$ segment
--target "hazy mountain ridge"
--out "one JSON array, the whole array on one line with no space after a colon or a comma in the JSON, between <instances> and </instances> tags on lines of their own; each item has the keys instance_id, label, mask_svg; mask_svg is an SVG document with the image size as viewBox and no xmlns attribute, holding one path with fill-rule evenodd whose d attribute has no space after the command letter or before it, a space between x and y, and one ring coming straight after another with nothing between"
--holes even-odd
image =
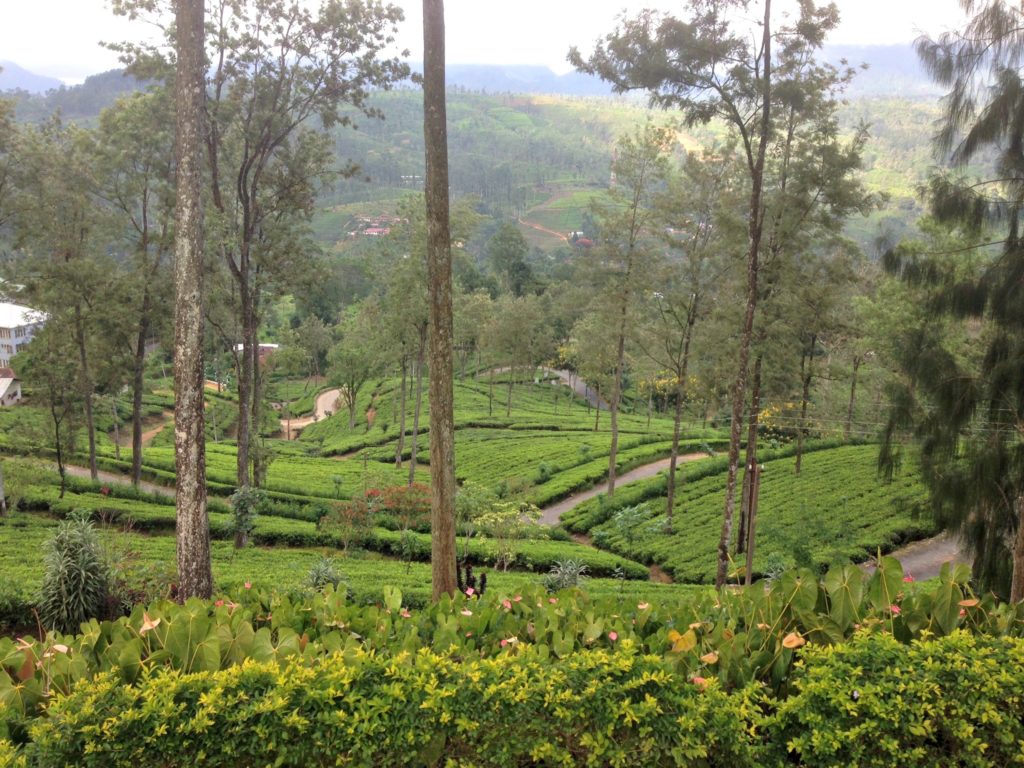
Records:
<instances>
[{"instance_id":1,"label":"hazy mountain ridge","mask_svg":"<svg viewBox=\"0 0 1024 768\"><path fill-rule=\"evenodd\" d=\"M55 78L35 74L11 61L0 61L0 91L19 90L34 94L40 94L63 85L61 81Z\"/></svg>"}]
</instances>

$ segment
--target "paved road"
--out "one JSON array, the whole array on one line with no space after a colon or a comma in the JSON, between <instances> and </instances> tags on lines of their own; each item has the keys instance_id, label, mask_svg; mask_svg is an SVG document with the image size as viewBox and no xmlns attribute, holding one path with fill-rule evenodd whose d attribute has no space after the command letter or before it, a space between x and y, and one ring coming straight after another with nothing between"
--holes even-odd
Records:
<instances>
[{"instance_id":1,"label":"paved road","mask_svg":"<svg viewBox=\"0 0 1024 768\"><path fill-rule=\"evenodd\" d=\"M560 501L542 509L539 523L547 525L556 525L562 515L580 504L607 491L607 483L602 483L590 489L574 494ZM652 477L670 466L670 459L666 458L649 464L643 465L617 477L616 484L617 489L632 482ZM692 453L678 456L677 460L678 464L688 463L709 457L704 453Z\"/></svg>"},{"instance_id":2,"label":"paved road","mask_svg":"<svg viewBox=\"0 0 1024 768\"><path fill-rule=\"evenodd\" d=\"M912 543L889 554L901 561L904 572L918 581L937 577L943 564L947 562L963 563L969 566L970 562L957 539L947 534L941 535ZM869 573L874 572L875 562L862 563L862 568Z\"/></svg>"}]
</instances>

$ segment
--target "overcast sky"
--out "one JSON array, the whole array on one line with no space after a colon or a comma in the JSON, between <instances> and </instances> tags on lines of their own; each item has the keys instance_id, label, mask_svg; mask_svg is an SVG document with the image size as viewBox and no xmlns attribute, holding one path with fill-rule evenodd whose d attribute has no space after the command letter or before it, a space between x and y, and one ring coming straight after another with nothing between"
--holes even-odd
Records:
<instances>
[{"instance_id":1,"label":"overcast sky","mask_svg":"<svg viewBox=\"0 0 1024 768\"><path fill-rule=\"evenodd\" d=\"M586 50L594 40L613 29L615 17L625 9L630 13L649 6L682 14L686 4L683 0L489 0L446 0L448 62L455 63L544 64L562 73L569 68L564 59L571 44ZM56 77L71 83L81 81L85 76L118 66L115 56L98 45L101 40L114 41L145 36L145 27L111 15L108 0L0 0L0 60L11 60L36 73ZM911 41L923 33L934 35L959 26L964 19L957 0L837 0L844 22L828 42L847 44L893 44ZM407 12L400 38L400 46L409 48L412 60L421 60L421 3L417 0L396 0Z\"/></svg>"}]
</instances>

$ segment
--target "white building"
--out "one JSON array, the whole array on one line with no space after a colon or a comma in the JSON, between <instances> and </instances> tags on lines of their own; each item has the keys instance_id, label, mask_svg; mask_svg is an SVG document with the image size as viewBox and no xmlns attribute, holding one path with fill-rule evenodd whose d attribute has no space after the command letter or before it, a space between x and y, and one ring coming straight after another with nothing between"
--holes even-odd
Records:
<instances>
[{"instance_id":1,"label":"white building","mask_svg":"<svg viewBox=\"0 0 1024 768\"><path fill-rule=\"evenodd\" d=\"M45 316L41 313L26 307L12 303L0 302L0 368L6 368L10 366L11 358L23 347L29 343L37 330L42 327Z\"/></svg>"},{"instance_id":2,"label":"white building","mask_svg":"<svg viewBox=\"0 0 1024 768\"><path fill-rule=\"evenodd\" d=\"M20 382L10 368L6 368L0 367L0 407L10 406L20 401L22 397Z\"/></svg>"}]
</instances>

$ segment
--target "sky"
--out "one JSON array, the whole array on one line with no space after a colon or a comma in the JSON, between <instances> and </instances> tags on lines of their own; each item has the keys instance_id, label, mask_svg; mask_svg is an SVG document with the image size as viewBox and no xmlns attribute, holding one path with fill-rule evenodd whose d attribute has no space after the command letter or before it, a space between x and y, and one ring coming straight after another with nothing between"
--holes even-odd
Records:
<instances>
[{"instance_id":1,"label":"sky","mask_svg":"<svg viewBox=\"0 0 1024 768\"><path fill-rule=\"evenodd\" d=\"M647 7L684 14L685 0L446 0L447 61L454 64L541 64L561 73L570 69L564 57L572 44L586 51L596 39L613 30L615 18L624 10L631 13ZM75 83L89 75L119 66L115 54L100 47L99 42L135 39L150 34L146 25L116 17L109 11L109 0L0 0L0 60L13 61L35 73ZM936 35L959 26L964 19L958 0L837 0L843 24L830 38L829 43L859 45L908 43L922 34ZM399 35L399 45L410 50L412 61L422 60L420 0L391 0L406 9L406 18ZM301 0L313 6L315 0Z\"/></svg>"}]
</instances>

